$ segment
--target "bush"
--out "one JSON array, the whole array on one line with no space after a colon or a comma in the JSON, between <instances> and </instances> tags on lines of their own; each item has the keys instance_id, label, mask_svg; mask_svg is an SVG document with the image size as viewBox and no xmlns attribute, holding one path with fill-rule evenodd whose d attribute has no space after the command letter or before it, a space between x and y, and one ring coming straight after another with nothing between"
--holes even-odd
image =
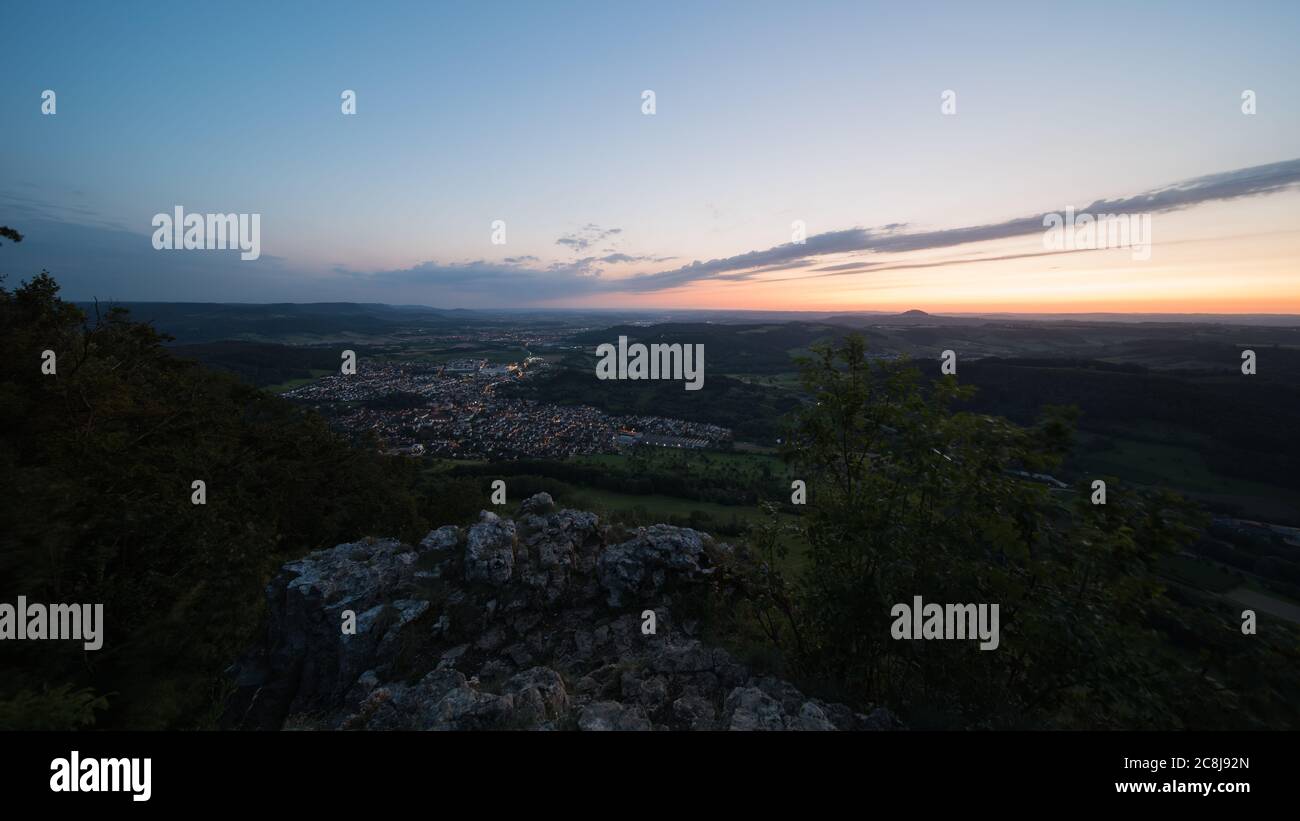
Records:
<instances>
[{"instance_id":1,"label":"bush","mask_svg":"<svg viewBox=\"0 0 1300 821\"><path fill-rule=\"evenodd\" d=\"M1052 469L1070 448L1073 413L1052 407L1029 429L989 415L953 412L948 407L972 394L949 376L925 387L909 363L868 361L862 339L852 336L836 347L820 346L802 363L804 387L811 400L795 418L786 455L808 484L808 510L800 520L810 548L806 573L791 582L779 576L773 557L737 574L757 618L807 689L866 705L885 704L916 726L1138 728L1296 725L1294 666L1294 639L1240 641L1239 625L1214 600L1197 606L1167 599L1156 573L1158 559L1186 548L1203 528L1204 517L1175 495L1140 491L1111 481L1106 505L1091 505L1087 486L1062 494L1019 476ZM974 641L912 641L892 639L893 606L920 596L927 603L998 604L1001 642L995 651L981 651Z\"/></svg>"},{"instance_id":2,"label":"bush","mask_svg":"<svg viewBox=\"0 0 1300 821\"><path fill-rule=\"evenodd\" d=\"M5 642L0 652L0 694L8 720L32 726L85 724L97 713L97 726L180 727L206 724L224 689L220 674L249 639L261 619L263 588L280 563L314 549L372 534L417 538L426 523L413 493L413 466L345 445L319 417L226 376L173 357L162 345L163 337L116 309L90 322L80 310L58 298L58 285L45 273L13 291L0 288L0 470L11 482L0 498L0 600L104 604L104 648L87 654L78 642ZM206 505L191 503L193 481L206 481ZM45 349L57 354L55 374L40 371Z\"/></svg>"}]
</instances>

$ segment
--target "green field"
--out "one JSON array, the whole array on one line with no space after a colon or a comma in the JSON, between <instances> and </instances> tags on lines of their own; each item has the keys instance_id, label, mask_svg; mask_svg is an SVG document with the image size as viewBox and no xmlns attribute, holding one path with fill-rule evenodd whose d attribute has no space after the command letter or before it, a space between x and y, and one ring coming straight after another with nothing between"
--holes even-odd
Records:
<instances>
[{"instance_id":1,"label":"green field","mask_svg":"<svg viewBox=\"0 0 1300 821\"><path fill-rule=\"evenodd\" d=\"M1258 577L1225 567L1211 560L1181 554L1164 558L1159 564L1158 573L1169 580L1251 606L1256 606L1273 615L1300 624L1300 603L1265 587Z\"/></svg>"},{"instance_id":2,"label":"green field","mask_svg":"<svg viewBox=\"0 0 1300 821\"><path fill-rule=\"evenodd\" d=\"M1114 445L1112 449L1098 450L1089 448L1085 440L1079 462L1087 471L1102 475L1114 475L1139 484L1168 486L1192 492L1231 493L1248 493L1262 488L1240 480L1223 477L1212 473L1197 451L1193 447L1117 438L1108 438Z\"/></svg>"},{"instance_id":3,"label":"green field","mask_svg":"<svg viewBox=\"0 0 1300 821\"><path fill-rule=\"evenodd\" d=\"M272 393L279 394L284 393L295 388L308 384L324 376L335 372L331 370L319 369L310 369L311 376L307 377L289 380L285 382L273 385L266 386L262 389Z\"/></svg>"},{"instance_id":4,"label":"green field","mask_svg":"<svg viewBox=\"0 0 1300 821\"><path fill-rule=\"evenodd\" d=\"M750 384L796 391L802 389L799 372L792 371L775 374L760 374L730 373L725 375Z\"/></svg>"},{"instance_id":5,"label":"green field","mask_svg":"<svg viewBox=\"0 0 1300 821\"><path fill-rule=\"evenodd\" d=\"M571 461L603 468L626 469L636 466L637 470L645 472L666 472L678 475L719 480L752 480L777 479L787 474L788 469L781 459L769 453L745 452L730 452L643 447L633 451L624 453L575 456Z\"/></svg>"},{"instance_id":6,"label":"green field","mask_svg":"<svg viewBox=\"0 0 1300 821\"><path fill-rule=\"evenodd\" d=\"M751 483L772 488L774 493L788 488L788 468L777 456L760 453L674 450L641 448L629 454L610 454L574 457L574 461L612 470L669 473L719 484ZM589 486L579 486L575 492L576 506L607 515L614 512L641 512L652 519L658 517L689 517L693 511L704 514L716 522L756 526L766 522L766 515L758 505L728 505L658 494L627 494ZM788 552L782 568L789 573L801 567L806 558L807 546L800 535L792 534L780 540ZM781 525L793 527L799 525L799 516L781 512L778 519ZM743 537L717 535L722 540L742 541Z\"/></svg>"},{"instance_id":7,"label":"green field","mask_svg":"<svg viewBox=\"0 0 1300 821\"><path fill-rule=\"evenodd\" d=\"M1256 590L1248 586L1243 586L1228 592L1225 598L1250 608L1254 608L1270 615L1300 625L1300 605L1270 592Z\"/></svg>"},{"instance_id":8,"label":"green field","mask_svg":"<svg viewBox=\"0 0 1300 821\"><path fill-rule=\"evenodd\" d=\"M687 517L695 510L721 521L730 521L733 517L744 524L759 525L767 519L764 513L758 506L731 506L685 500L667 496L623 494L582 486L568 500L571 506L596 513L604 518L618 512L644 512L652 518L675 516ZM800 536L792 534L780 540L788 552L781 569L790 572L800 569L806 560L807 546ZM783 513L777 515L781 524L793 527L799 525L799 517ZM731 537L718 535L718 541L741 542L745 537Z\"/></svg>"},{"instance_id":9,"label":"green field","mask_svg":"<svg viewBox=\"0 0 1300 821\"><path fill-rule=\"evenodd\" d=\"M1223 569L1217 564L1207 560L1184 555L1168 556L1160 562L1159 570L1162 575L1184 584L1214 593L1224 593L1243 584L1243 578Z\"/></svg>"},{"instance_id":10,"label":"green field","mask_svg":"<svg viewBox=\"0 0 1300 821\"><path fill-rule=\"evenodd\" d=\"M668 515L686 516L695 510L720 519L729 519L734 516L745 521L756 521L762 516L758 507L733 506L694 501L661 495L639 494L623 494L592 487L580 487L573 495L571 502L573 506L599 513L611 513L617 511L630 511L639 507L654 515Z\"/></svg>"},{"instance_id":11,"label":"green field","mask_svg":"<svg viewBox=\"0 0 1300 821\"><path fill-rule=\"evenodd\" d=\"M1136 484L1167 487L1198 501L1235 507L1243 517L1268 521L1289 521L1300 508L1300 491L1218 474L1210 470L1193 444L1170 444L1115 437L1098 438L1084 434L1076 451L1075 465L1091 475L1114 476ZM1097 442L1107 443L1105 448L1094 447Z\"/></svg>"},{"instance_id":12,"label":"green field","mask_svg":"<svg viewBox=\"0 0 1300 821\"><path fill-rule=\"evenodd\" d=\"M479 465L486 464L486 460L455 459L426 456L420 463L423 470L428 473L435 474L447 473L460 465Z\"/></svg>"},{"instance_id":13,"label":"green field","mask_svg":"<svg viewBox=\"0 0 1300 821\"><path fill-rule=\"evenodd\" d=\"M511 346L478 347L472 346L450 348L440 345L405 344L394 350L378 351L371 359L380 362L409 362L442 363L457 360L477 360L482 359L492 364L507 364L521 361L528 356L528 351L521 347Z\"/></svg>"}]
</instances>

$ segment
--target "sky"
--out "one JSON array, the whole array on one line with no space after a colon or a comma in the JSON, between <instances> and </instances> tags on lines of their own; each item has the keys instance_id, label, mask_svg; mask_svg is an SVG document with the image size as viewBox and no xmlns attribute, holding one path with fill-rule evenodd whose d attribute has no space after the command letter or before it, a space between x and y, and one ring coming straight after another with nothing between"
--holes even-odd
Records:
<instances>
[{"instance_id":1,"label":"sky","mask_svg":"<svg viewBox=\"0 0 1300 821\"><path fill-rule=\"evenodd\" d=\"M1300 313L1300 3L1095 3L1049 8L1037 3L603 3L31 3L6 7L0 47L0 219L26 236L0 248L0 270L11 284L48 268L68 298L131 301L354 301L458 307L572 307L939 311ZM187 213L259 214L260 258L243 261L238 250L156 250L154 218L180 206ZM1080 240L1085 247L1052 247L1043 220L1067 210L1149 219L1149 247ZM355 114L342 112L347 90L355 92ZM43 113L46 90L54 92L55 113Z\"/></svg>"}]
</instances>

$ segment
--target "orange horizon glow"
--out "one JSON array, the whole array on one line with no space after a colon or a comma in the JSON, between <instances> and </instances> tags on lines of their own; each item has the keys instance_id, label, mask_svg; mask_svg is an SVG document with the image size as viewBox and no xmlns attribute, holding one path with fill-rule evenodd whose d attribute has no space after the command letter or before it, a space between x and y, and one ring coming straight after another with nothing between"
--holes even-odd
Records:
<instances>
[{"instance_id":1,"label":"orange horizon glow","mask_svg":"<svg viewBox=\"0 0 1300 821\"><path fill-rule=\"evenodd\" d=\"M1300 295L1281 302L1274 300L1266 303L1247 300L1229 301L1140 301L1118 302L1108 300L1060 302L979 302L951 303L889 302L822 304L811 303L795 306L786 303L740 302L710 303L660 301L639 306L620 305L625 308L636 307L648 310L726 310L822 313L848 313L865 312L900 313L910 310L920 310L927 313L952 315L997 313L1016 314L1057 314L1061 315L1110 313L1114 314L1177 315L1199 314L1210 315L1261 315L1300 316Z\"/></svg>"},{"instance_id":2,"label":"orange horizon glow","mask_svg":"<svg viewBox=\"0 0 1300 821\"><path fill-rule=\"evenodd\" d=\"M588 307L831 312L922 310L931 313L1300 314L1300 197L1295 194L1239 201L1155 215L1150 257L1144 259L1128 247L1046 254L1039 236L896 254L850 253L817 257L813 264L752 273L739 280L704 278L675 289L644 293L627 292L594 296L582 303ZM868 270L839 274L845 263L871 266Z\"/></svg>"}]
</instances>

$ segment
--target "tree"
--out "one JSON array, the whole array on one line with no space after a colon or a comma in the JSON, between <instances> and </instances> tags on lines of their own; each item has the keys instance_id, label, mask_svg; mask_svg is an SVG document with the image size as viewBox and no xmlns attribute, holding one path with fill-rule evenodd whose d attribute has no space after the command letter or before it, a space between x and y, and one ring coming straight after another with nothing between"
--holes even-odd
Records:
<instances>
[{"instance_id":1,"label":"tree","mask_svg":"<svg viewBox=\"0 0 1300 821\"><path fill-rule=\"evenodd\" d=\"M948 375L926 385L911 363L868 360L864 340L854 335L836 344L819 346L800 364L807 402L795 417L784 454L808 487L809 503L801 521L808 552L806 571L788 583L765 561L745 580L760 620L797 676L812 688L862 705L885 704L919 726L998 727L1029 726L1111 727L1184 726L1183 696L1191 689L1212 702L1216 697L1185 656L1166 653L1154 625L1172 609L1154 570L1160 560L1192 541L1201 522L1191 505L1171 494L1112 488L1107 505L1092 505L1084 490L1058 491L1025 475L1058 467L1069 446L1074 419L1068 409L1048 408L1039 424L1026 429L996 417L952 411L951 405L972 392ZM1001 642L996 650L980 650L976 641L910 641L891 638L892 607L918 596L931 603L999 605Z\"/></svg>"},{"instance_id":2,"label":"tree","mask_svg":"<svg viewBox=\"0 0 1300 821\"><path fill-rule=\"evenodd\" d=\"M4 642L0 650L0 723L25 727L82 726L98 712L97 726L166 727L202 725L219 705L221 672L248 643L262 616L264 585L283 562L309 551L372 534L417 539L429 523L418 513L412 465L348 446L319 417L234 379L171 356L152 327L131 321L124 310L110 310L93 320L59 297L57 283L45 272L13 290L0 292L0 474L9 480L0 502L0 600L103 603L106 622L104 649L88 654L76 642ZM56 351L57 373L48 376L40 368L42 350ZM192 482L201 479L207 484L207 504L192 504Z\"/></svg>"}]
</instances>

